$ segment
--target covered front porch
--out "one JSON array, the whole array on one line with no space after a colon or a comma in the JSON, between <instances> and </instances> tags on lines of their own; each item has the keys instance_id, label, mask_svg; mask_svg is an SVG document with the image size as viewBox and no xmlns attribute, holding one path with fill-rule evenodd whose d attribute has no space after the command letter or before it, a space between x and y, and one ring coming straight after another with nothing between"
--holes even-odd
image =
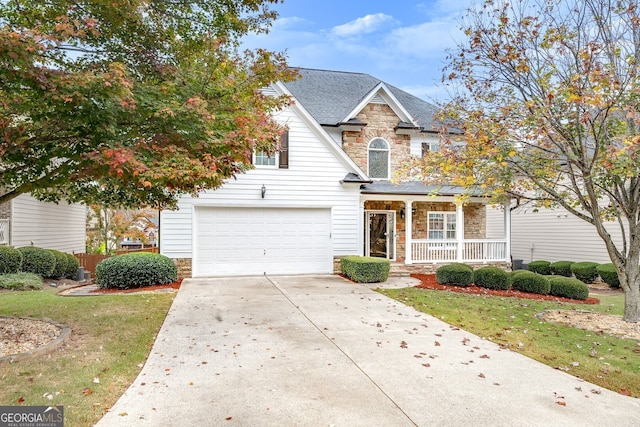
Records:
<instances>
[{"instance_id":1,"label":"covered front porch","mask_svg":"<svg viewBox=\"0 0 640 427\"><path fill-rule=\"evenodd\" d=\"M397 271L402 268L410 272L425 272L434 271L439 265L455 262L462 262L470 264L509 266L511 261L510 256L510 209L504 209L503 235L496 238L487 238L486 210L487 200L481 197L472 197L463 204L456 203L455 194L442 194L435 196L428 194L400 194L388 192L373 192L377 187L369 185L370 192L361 193L361 207L365 217L364 232L364 256L387 257Z\"/></svg>"}]
</instances>

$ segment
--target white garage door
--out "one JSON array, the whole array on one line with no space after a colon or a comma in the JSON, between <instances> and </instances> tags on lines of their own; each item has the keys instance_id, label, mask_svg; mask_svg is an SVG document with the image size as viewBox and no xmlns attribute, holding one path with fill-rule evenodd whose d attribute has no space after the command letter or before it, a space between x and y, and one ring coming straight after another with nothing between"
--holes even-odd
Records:
<instances>
[{"instance_id":1,"label":"white garage door","mask_svg":"<svg viewBox=\"0 0 640 427\"><path fill-rule=\"evenodd\" d=\"M331 240L331 213L329 209L266 208L208 208L200 207L195 209L195 224L193 273L195 277L229 275L328 273L332 272L333 266Z\"/></svg>"}]
</instances>

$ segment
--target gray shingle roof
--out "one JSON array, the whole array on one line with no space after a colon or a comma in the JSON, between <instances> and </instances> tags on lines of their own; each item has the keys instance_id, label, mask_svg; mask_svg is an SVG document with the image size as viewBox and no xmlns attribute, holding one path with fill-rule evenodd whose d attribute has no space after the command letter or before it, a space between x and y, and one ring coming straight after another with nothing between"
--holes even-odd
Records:
<instances>
[{"instance_id":1,"label":"gray shingle roof","mask_svg":"<svg viewBox=\"0 0 640 427\"><path fill-rule=\"evenodd\" d=\"M434 115L437 110L437 107L389 84L367 74L361 73L335 71L301 68L296 68L301 77L295 81L284 84L300 104L322 125L335 126L348 117L347 116L378 84L383 83L409 113L421 128L427 131L433 131Z\"/></svg>"},{"instance_id":2,"label":"gray shingle roof","mask_svg":"<svg viewBox=\"0 0 640 427\"><path fill-rule=\"evenodd\" d=\"M436 194L442 196L454 196L463 194L466 190L459 186L443 185L426 185L421 182L410 181L410 182L393 183L389 181L375 181L371 183L361 185L362 194L393 194L416 195L432 195ZM471 196L482 196L482 193L478 189L472 192Z\"/></svg>"}]
</instances>

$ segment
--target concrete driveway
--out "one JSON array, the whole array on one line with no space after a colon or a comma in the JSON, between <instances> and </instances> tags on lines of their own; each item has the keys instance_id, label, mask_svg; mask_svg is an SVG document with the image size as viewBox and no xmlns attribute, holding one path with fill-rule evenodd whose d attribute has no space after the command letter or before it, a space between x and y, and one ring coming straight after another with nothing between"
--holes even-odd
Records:
<instances>
[{"instance_id":1,"label":"concrete driveway","mask_svg":"<svg viewBox=\"0 0 640 427\"><path fill-rule=\"evenodd\" d=\"M98 425L103 426L431 426L603 426L640 425L640 401L601 388L534 361L391 300L367 288L335 276L265 276L185 280L160 331L149 358L137 379Z\"/></svg>"}]
</instances>

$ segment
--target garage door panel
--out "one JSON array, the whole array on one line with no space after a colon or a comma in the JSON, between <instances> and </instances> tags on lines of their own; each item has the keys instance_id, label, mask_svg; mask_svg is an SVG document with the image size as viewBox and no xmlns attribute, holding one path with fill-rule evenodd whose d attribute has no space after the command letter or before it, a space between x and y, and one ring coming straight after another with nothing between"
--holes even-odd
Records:
<instances>
[{"instance_id":1,"label":"garage door panel","mask_svg":"<svg viewBox=\"0 0 640 427\"><path fill-rule=\"evenodd\" d=\"M245 208L196 208L195 221L195 241L193 265L194 276L261 274L331 273L333 269L331 239L331 213L329 209L311 209L269 208L265 209Z\"/></svg>"}]
</instances>

